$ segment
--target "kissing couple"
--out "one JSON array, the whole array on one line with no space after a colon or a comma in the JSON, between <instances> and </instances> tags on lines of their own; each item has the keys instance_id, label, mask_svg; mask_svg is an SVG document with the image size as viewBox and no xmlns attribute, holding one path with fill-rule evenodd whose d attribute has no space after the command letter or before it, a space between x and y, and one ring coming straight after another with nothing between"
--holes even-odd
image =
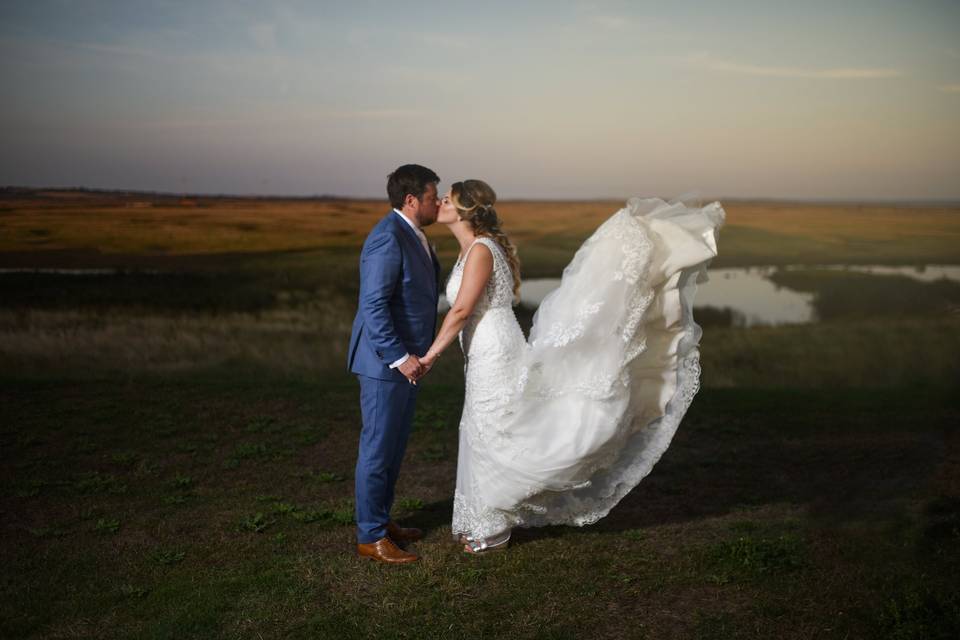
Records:
<instances>
[{"instance_id":1,"label":"kissing couple","mask_svg":"<svg viewBox=\"0 0 960 640\"><path fill-rule=\"evenodd\" d=\"M355 478L357 555L389 563L416 562L420 557L406 547L425 536L420 529L401 526L390 517L395 487L414 416L420 381L456 338L463 352L465 378L451 535L467 554L484 554L507 548L513 528L562 524L583 526L601 519L648 474L665 451L700 386L699 342L703 332L691 313L697 285L705 282L726 214L718 201L702 207L658 198L631 198L584 241L563 273L559 287L545 297L534 316L529 338L524 336L512 307L519 303L520 265L517 249L502 228L493 187L481 180L459 180L439 196L440 177L427 167L407 163L388 175L387 192L393 209L372 228L361 249L358 306L348 350L348 368L359 380L362 424ZM451 307L436 331L442 268L422 229L438 222L448 228L461 248L444 290Z\"/></svg>"}]
</instances>

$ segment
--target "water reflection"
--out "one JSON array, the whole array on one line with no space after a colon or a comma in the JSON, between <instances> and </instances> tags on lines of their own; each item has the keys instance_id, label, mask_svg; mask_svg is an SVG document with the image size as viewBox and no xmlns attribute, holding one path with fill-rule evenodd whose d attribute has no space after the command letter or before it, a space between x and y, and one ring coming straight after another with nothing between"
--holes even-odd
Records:
<instances>
[{"instance_id":1,"label":"water reflection","mask_svg":"<svg viewBox=\"0 0 960 640\"><path fill-rule=\"evenodd\" d=\"M960 265L931 265L909 266L874 265L788 265L712 269L708 271L709 281L699 286L695 302L695 313L699 310L698 322L703 319L712 324L743 326L799 324L817 321L816 294L809 291L799 291L771 282L770 276L779 270L794 271L819 269L843 270L880 276L904 276L919 282L931 282L942 279L960 283ZM559 278L525 280L520 287L521 305L529 310L537 308L547 294L559 285ZM442 295L439 307L441 312L450 307Z\"/></svg>"},{"instance_id":2,"label":"water reflection","mask_svg":"<svg viewBox=\"0 0 960 640\"><path fill-rule=\"evenodd\" d=\"M793 324L807 323L815 320L814 304L815 293L799 292L776 285L767 278L776 268L729 268L708 270L709 281L698 287L694 308L695 314L698 307L729 308L734 312L738 326Z\"/></svg>"},{"instance_id":3,"label":"water reflection","mask_svg":"<svg viewBox=\"0 0 960 640\"><path fill-rule=\"evenodd\" d=\"M788 270L807 269L811 268L850 271L882 276L900 275L924 282L931 282L941 279L945 279L956 282L960 282L960 265L928 265L906 266L874 265L818 265L814 267L801 265L789 265L783 268Z\"/></svg>"}]
</instances>

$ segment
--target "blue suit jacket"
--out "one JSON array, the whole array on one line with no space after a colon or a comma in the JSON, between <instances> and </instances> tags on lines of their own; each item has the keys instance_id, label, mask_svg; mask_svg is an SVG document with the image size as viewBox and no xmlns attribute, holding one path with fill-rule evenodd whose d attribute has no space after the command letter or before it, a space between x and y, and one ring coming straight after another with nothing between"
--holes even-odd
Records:
<instances>
[{"instance_id":1,"label":"blue suit jacket","mask_svg":"<svg viewBox=\"0 0 960 640\"><path fill-rule=\"evenodd\" d=\"M440 279L440 265L433 252L427 256L414 230L392 210L371 230L362 248L360 260L360 287L357 312L354 320L348 353L348 369L353 373L384 380L405 382L406 378L396 369L390 369L389 365L406 354L423 355L432 343L436 329Z\"/></svg>"}]
</instances>

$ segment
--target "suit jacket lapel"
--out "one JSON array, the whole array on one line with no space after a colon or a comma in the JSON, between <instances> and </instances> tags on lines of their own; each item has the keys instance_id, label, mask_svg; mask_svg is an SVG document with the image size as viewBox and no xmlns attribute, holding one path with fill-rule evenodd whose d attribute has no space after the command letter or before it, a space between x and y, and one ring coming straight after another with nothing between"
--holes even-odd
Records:
<instances>
[{"instance_id":1,"label":"suit jacket lapel","mask_svg":"<svg viewBox=\"0 0 960 640\"><path fill-rule=\"evenodd\" d=\"M395 224L401 228L406 235L409 241L413 243L412 249L419 257L422 262L430 271L435 273L436 268L432 259L425 254L423 247L418 236L411 226L402 220L395 220ZM390 215L396 218L399 214L391 211ZM437 290L436 278L434 278L434 290Z\"/></svg>"}]
</instances>

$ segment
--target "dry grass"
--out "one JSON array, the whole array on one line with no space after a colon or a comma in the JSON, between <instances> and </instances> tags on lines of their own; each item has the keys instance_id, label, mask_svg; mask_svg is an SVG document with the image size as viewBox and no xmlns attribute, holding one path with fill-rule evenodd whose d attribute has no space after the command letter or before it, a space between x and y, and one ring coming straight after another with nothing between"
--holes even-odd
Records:
<instances>
[{"instance_id":1,"label":"dry grass","mask_svg":"<svg viewBox=\"0 0 960 640\"><path fill-rule=\"evenodd\" d=\"M324 372L336 369L345 361L352 309L326 307L321 310L277 309L256 313L233 312L214 315L190 313L165 314L147 313L40 310L0 311L0 364L22 374L102 372L174 372L188 369L220 367L238 363L279 372Z\"/></svg>"},{"instance_id":2,"label":"dry grass","mask_svg":"<svg viewBox=\"0 0 960 640\"><path fill-rule=\"evenodd\" d=\"M297 250L358 247L373 224L390 209L386 201L362 200L215 198L193 198L73 192L30 192L8 191L0 194L0 253L95 249L103 253L185 255L224 253L264 253ZM960 262L960 206L909 206L726 201L727 225L721 236L721 253L716 265L802 261ZM621 205L620 201L570 201L566 202L504 201L498 205L505 228L521 249L521 257L532 273L559 272L582 240ZM439 244L441 257L450 259L457 253L453 240L439 227L428 233Z\"/></svg>"},{"instance_id":3,"label":"dry grass","mask_svg":"<svg viewBox=\"0 0 960 640\"><path fill-rule=\"evenodd\" d=\"M106 253L147 253L184 254L238 252L266 252L323 247L342 244L345 237L354 240L363 228L368 229L386 209L382 203L358 201L323 201L198 198L185 202L177 198L159 197L146 201L140 198L117 195L94 196L39 193L29 197L7 197L0 204L5 210L0 221L6 231L0 251L29 251L56 249L96 249Z\"/></svg>"}]
</instances>

